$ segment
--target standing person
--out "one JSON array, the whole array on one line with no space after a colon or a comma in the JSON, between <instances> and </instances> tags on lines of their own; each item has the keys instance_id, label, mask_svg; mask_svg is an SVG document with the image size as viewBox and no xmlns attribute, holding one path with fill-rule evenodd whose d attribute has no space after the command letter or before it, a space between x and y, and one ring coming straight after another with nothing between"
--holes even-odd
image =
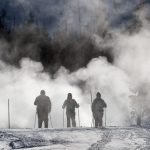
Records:
<instances>
[{"instance_id":1,"label":"standing person","mask_svg":"<svg viewBox=\"0 0 150 150\"><path fill-rule=\"evenodd\" d=\"M103 109L107 107L106 103L105 102L101 97L101 94L98 92L97 91L96 97L92 104L92 108L93 116L95 120L95 127L97 128L98 127L102 127L102 123L103 115L104 110Z\"/></svg>"},{"instance_id":2,"label":"standing person","mask_svg":"<svg viewBox=\"0 0 150 150\"><path fill-rule=\"evenodd\" d=\"M67 101L66 99L62 107L64 110L66 107L67 124L67 127L71 127L70 121L72 121L72 127L76 127L75 114L75 108L79 108L79 104L73 99L72 98L72 94L70 93L68 93Z\"/></svg>"},{"instance_id":3,"label":"standing person","mask_svg":"<svg viewBox=\"0 0 150 150\"><path fill-rule=\"evenodd\" d=\"M44 122L45 128L48 128L48 115L51 111L51 102L49 97L44 94L46 94L44 90L41 90L40 95L37 97L36 98L34 104L35 105L37 106L38 124L39 129L40 128L42 127L42 123Z\"/></svg>"}]
</instances>

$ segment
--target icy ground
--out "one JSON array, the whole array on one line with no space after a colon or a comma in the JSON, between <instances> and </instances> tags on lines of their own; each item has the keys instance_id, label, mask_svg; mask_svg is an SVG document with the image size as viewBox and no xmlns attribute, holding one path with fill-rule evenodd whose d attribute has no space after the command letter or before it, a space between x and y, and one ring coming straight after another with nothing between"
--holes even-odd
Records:
<instances>
[{"instance_id":1,"label":"icy ground","mask_svg":"<svg viewBox=\"0 0 150 150\"><path fill-rule=\"evenodd\" d=\"M0 150L20 149L35 150L150 150L150 129L142 128L130 127L126 128L120 127L109 127L106 129L82 128L70 129L40 129L42 130L37 129L31 130L33 129L23 129L7 130L1 129L0 132Z\"/></svg>"}]
</instances>

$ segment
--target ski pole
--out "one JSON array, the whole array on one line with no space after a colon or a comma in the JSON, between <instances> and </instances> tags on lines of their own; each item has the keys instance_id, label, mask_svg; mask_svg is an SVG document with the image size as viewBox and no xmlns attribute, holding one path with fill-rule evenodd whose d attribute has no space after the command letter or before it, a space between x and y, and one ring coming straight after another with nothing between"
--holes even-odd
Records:
<instances>
[{"instance_id":1,"label":"ski pole","mask_svg":"<svg viewBox=\"0 0 150 150\"><path fill-rule=\"evenodd\" d=\"M52 129L53 127L52 120L51 115L52 114L49 114L50 122Z\"/></svg>"},{"instance_id":2,"label":"ski pole","mask_svg":"<svg viewBox=\"0 0 150 150\"><path fill-rule=\"evenodd\" d=\"M36 126L36 118L37 112L35 112L35 116L34 123L34 129Z\"/></svg>"},{"instance_id":3,"label":"ski pole","mask_svg":"<svg viewBox=\"0 0 150 150\"><path fill-rule=\"evenodd\" d=\"M64 108L63 110L63 129L64 127Z\"/></svg>"},{"instance_id":4,"label":"ski pole","mask_svg":"<svg viewBox=\"0 0 150 150\"><path fill-rule=\"evenodd\" d=\"M90 90L91 102L91 106L92 108L93 99L92 95L92 91ZM93 113L92 115L92 120L91 127L94 126L94 122Z\"/></svg>"},{"instance_id":5,"label":"ski pole","mask_svg":"<svg viewBox=\"0 0 150 150\"><path fill-rule=\"evenodd\" d=\"M80 126L80 116L79 107L78 109L78 116L79 128Z\"/></svg>"},{"instance_id":6,"label":"ski pole","mask_svg":"<svg viewBox=\"0 0 150 150\"><path fill-rule=\"evenodd\" d=\"M8 98L8 127L10 130L10 102Z\"/></svg>"},{"instance_id":7,"label":"ski pole","mask_svg":"<svg viewBox=\"0 0 150 150\"><path fill-rule=\"evenodd\" d=\"M106 125L107 121L107 113L106 115L107 112L105 107L105 128L107 124Z\"/></svg>"}]
</instances>

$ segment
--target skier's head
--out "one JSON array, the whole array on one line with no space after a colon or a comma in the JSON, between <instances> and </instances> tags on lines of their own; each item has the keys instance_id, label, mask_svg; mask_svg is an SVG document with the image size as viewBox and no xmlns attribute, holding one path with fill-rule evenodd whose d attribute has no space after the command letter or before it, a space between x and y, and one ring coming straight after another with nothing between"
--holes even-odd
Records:
<instances>
[{"instance_id":1,"label":"skier's head","mask_svg":"<svg viewBox=\"0 0 150 150\"><path fill-rule=\"evenodd\" d=\"M100 92L97 92L96 96L97 98L101 98L101 96Z\"/></svg>"},{"instance_id":2,"label":"skier's head","mask_svg":"<svg viewBox=\"0 0 150 150\"><path fill-rule=\"evenodd\" d=\"M72 99L72 93L68 93L67 99Z\"/></svg>"},{"instance_id":3,"label":"skier's head","mask_svg":"<svg viewBox=\"0 0 150 150\"><path fill-rule=\"evenodd\" d=\"M46 91L45 93L45 90L41 90L40 94L43 95L45 95Z\"/></svg>"}]
</instances>

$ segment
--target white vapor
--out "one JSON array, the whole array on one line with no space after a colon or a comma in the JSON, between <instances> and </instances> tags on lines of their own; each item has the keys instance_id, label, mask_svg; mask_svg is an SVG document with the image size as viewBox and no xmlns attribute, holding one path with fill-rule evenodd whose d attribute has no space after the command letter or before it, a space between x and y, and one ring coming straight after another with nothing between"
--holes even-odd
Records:
<instances>
[{"instance_id":1,"label":"white vapor","mask_svg":"<svg viewBox=\"0 0 150 150\"><path fill-rule=\"evenodd\" d=\"M128 88L129 81L127 77L124 72L119 69L115 67L110 65L104 58L99 58L94 60L88 65L87 69L81 69L75 73L69 74L66 72L68 71L63 68L60 69L55 80L51 80L48 74L40 73L42 71L42 67L40 63L36 63L28 59L24 59L21 63L21 69L17 69L7 66L1 62L1 89L0 93L1 97L1 117L3 121L2 128L7 127L7 99L10 98L11 126L14 128L32 128L34 124L35 107L33 104L36 96L38 96L41 89L45 89L47 94L50 98L52 102L52 118L54 127L62 127L62 105L67 96L67 93L72 92L73 96L81 106L80 108L81 126L91 126L91 109L90 88L93 93L93 98L98 90L102 93L102 96L108 105L108 120L109 125L113 125L117 124L123 125L127 117L128 111L128 95L131 94ZM77 81L80 80L86 80L88 86L86 91L84 94L77 86L70 84L74 81ZM112 113L116 116L112 120ZM124 113L119 113L124 108Z\"/></svg>"}]
</instances>

